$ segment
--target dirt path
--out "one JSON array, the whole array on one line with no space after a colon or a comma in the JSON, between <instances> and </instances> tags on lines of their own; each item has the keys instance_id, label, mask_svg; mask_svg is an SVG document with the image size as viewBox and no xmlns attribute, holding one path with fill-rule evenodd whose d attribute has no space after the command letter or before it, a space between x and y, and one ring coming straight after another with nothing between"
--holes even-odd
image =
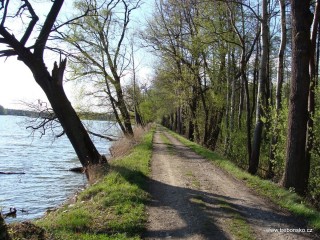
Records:
<instances>
[{"instance_id":1,"label":"dirt path","mask_svg":"<svg viewBox=\"0 0 320 240\"><path fill-rule=\"evenodd\" d=\"M159 130L155 133L154 142L154 149L151 167L152 173L149 186L152 200L147 208L148 216L147 230L143 238L148 239L250 239L247 235L241 237L236 233L239 228L247 228L247 232L250 232L251 239L284 239L292 240L299 239L320 239L312 233L298 233L276 232L271 231L285 231L289 229L306 229L303 221L291 216L249 190L243 183L235 179L195 153L167 133ZM163 139L169 139L171 143L169 143Z\"/></svg>"}]
</instances>

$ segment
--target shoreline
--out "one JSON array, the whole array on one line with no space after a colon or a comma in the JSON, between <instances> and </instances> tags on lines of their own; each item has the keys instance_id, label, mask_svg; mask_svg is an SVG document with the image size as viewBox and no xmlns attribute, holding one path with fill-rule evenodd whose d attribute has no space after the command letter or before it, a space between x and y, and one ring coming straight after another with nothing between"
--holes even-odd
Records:
<instances>
[{"instance_id":1,"label":"shoreline","mask_svg":"<svg viewBox=\"0 0 320 240\"><path fill-rule=\"evenodd\" d=\"M102 232L106 239L138 239L144 228L144 224L146 217L144 211L144 202L148 200L148 195L143 188L137 187L137 184L145 184L149 170L149 161L151 160L153 129L142 136L141 142L133 144L131 149L124 155L112 159L108 159L109 166L108 173L103 176L100 180L92 184L87 184L85 188L72 195L60 205L46 213L43 217L37 220L8 225L9 230L15 234L12 236L18 239L23 235L23 239L48 239L53 236L57 239L100 239L101 235L95 232ZM137 174L137 170L144 175ZM37 237L33 232L38 233Z\"/></svg>"}]
</instances>

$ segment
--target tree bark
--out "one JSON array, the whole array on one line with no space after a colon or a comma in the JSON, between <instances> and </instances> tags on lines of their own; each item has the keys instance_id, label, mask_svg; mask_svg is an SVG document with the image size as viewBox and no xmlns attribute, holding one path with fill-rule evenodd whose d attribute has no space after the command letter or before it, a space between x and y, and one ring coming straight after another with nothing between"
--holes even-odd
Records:
<instances>
[{"instance_id":1,"label":"tree bark","mask_svg":"<svg viewBox=\"0 0 320 240\"><path fill-rule=\"evenodd\" d=\"M178 118L177 123L178 123L177 127L177 130L180 135L183 135L183 130L182 132L183 127L182 112L182 108L183 107L179 106L176 111L177 111L177 120Z\"/></svg>"},{"instance_id":2,"label":"tree bark","mask_svg":"<svg viewBox=\"0 0 320 240\"><path fill-rule=\"evenodd\" d=\"M284 56L287 40L286 33L287 35L286 24L286 17L285 0L279 0L280 5L281 17L281 41L278 56L278 61L277 78L276 99L276 107L277 115L278 115L280 110L282 107L282 87L284 79Z\"/></svg>"},{"instance_id":3,"label":"tree bark","mask_svg":"<svg viewBox=\"0 0 320 240\"><path fill-rule=\"evenodd\" d=\"M287 34L286 25L286 17L285 4L285 0L279 0L281 16L281 41L279 49L278 58L277 80L276 95L276 114L274 128L270 150L270 155L268 171L267 176L268 178L272 178L274 176L273 169L273 163L275 159L276 150L278 141L278 129L279 115L282 108L282 88L284 80L284 55L286 44L286 32Z\"/></svg>"},{"instance_id":4,"label":"tree bark","mask_svg":"<svg viewBox=\"0 0 320 240\"><path fill-rule=\"evenodd\" d=\"M120 112L123 119L123 124L125 128L125 130L124 134L129 137L132 137L133 135L133 131L131 122L130 115L127 108L124 97L122 89L120 83L120 77L116 76L114 76L116 79L116 83L114 84L115 86L117 98L116 104Z\"/></svg>"},{"instance_id":5,"label":"tree bark","mask_svg":"<svg viewBox=\"0 0 320 240\"><path fill-rule=\"evenodd\" d=\"M232 76L231 83L231 89L230 104L230 108L229 127L228 132L229 138L228 145L226 149L226 153L231 152L232 148L232 139L230 136L232 132L233 134L234 128L235 109L235 102L236 92L235 94L236 88L236 80L235 76ZM235 60L234 53L232 49L231 56L231 67L229 64L229 68L235 72L236 65Z\"/></svg>"},{"instance_id":6,"label":"tree bark","mask_svg":"<svg viewBox=\"0 0 320 240\"><path fill-rule=\"evenodd\" d=\"M268 5L267 0L262 0L262 12L261 29L262 47L262 51L260 67L259 81L257 97L256 112L256 124L254 132L252 150L250 159L248 172L255 175L258 169L260 154L260 149L262 138L262 132L264 124L262 120L264 116L264 109L266 105L266 99L265 92L266 84L268 81L268 75L267 70L269 45L268 44L269 33L268 28Z\"/></svg>"},{"instance_id":7,"label":"tree bark","mask_svg":"<svg viewBox=\"0 0 320 240\"><path fill-rule=\"evenodd\" d=\"M188 126L189 124L188 129L188 139L191 141L195 140L194 139L194 124L192 120L189 120L189 122Z\"/></svg>"},{"instance_id":8,"label":"tree bark","mask_svg":"<svg viewBox=\"0 0 320 240\"><path fill-rule=\"evenodd\" d=\"M246 98L246 126L247 144L247 148L249 163L251 162L251 158L250 154L252 150L251 139L251 124L252 126L251 117L250 98L248 80L245 73L244 75L242 75L242 76L245 88Z\"/></svg>"},{"instance_id":9,"label":"tree bark","mask_svg":"<svg viewBox=\"0 0 320 240\"><path fill-rule=\"evenodd\" d=\"M310 84L308 104L308 111L309 113L307 127L306 150L306 160L305 160L307 165L310 166L311 158L311 154L314 144L314 123L313 119L315 112L315 90L317 78L316 71L315 55L316 49L316 42L318 31L319 20L320 10L320 4L319 0L317 0L316 5L313 21L312 27L311 42L311 49L309 66L310 76ZM309 170L310 172L309 166L306 170L306 176L309 177Z\"/></svg>"},{"instance_id":10,"label":"tree bark","mask_svg":"<svg viewBox=\"0 0 320 240\"><path fill-rule=\"evenodd\" d=\"M224 154L225 156L228 152L230 139L230 126L229 128L230 111L231 107L230 106L230 96L231 98L230 90L231 72L231 68L228 68L227 72L226 81L226 95L225 102L226 100L225 118L225 128L226 133L224 141ZM227 63L230 64L230 55L228 52L227 59Z\"/></svg>"},{"instance_id":11,"label":"tree bark","mask_svg":"<svg viewBox=\"0 0 320 240\"><path fill-rule=\"evenodd\" d=\"M191 114L191 118L189 121L188 138L189 140L194 141L195 137L196 125L196 118L197 102L197 94L196 87L194 86L192 86L192 97L191 102L189 105L190 110Z\"/></svg>"},{"instance_id":12,"label":"tree bark","mask_svg":"<svg viewBox=\"0 0 320 240\"><path fill-rule=\"evenodd\" d=\"M237 121L238 129L241 130L242 128L242 115L244 103L244 86L243 75L240 79L240 84L239 88L240 88L239 98L238 111Z\"/></svg>"},{"instance_id":13,"label":"tree bark","mask_svg":"<svg viewBox=\"0 0 320 240\"><path fill-rule=\"evenodd\" d=\"M289 106L288 132L286 152L286 161L282 184L286 188L293 188L298 193L302 195L306 193L308 184L308 180L307 169L309 169L308 163L305 160L305 149L308 113L308 100L310 79L309 70L309 64L311 48L310 33L310 28L312 21L312 15L310 11L310 0L301 1L299 0L291 0L292 33L292 73Z\"/></svg>"},{"instance_id":14,"label":"tree bark","mask_svg":"<svg viewBox=\"0 0 320 240\"><path fill-rule=\"evenodd\" d=\"M215 112L214 112L210 119L209 124L208 131L210 135L210 137L207 142L207 147L212 150L214 151L218 140L221 129L221 124L223 120L223 115L224 109L222 109Z\"/></svg>"},{"instance_id":15,"label":"tree bark","mask_svg":"<svg viewBox=\"0 0 320 240\"><path fill-rule=\"evenodd\" d=\"M99 164L103 162L103 157L101 156L92 142L87 132L76 113L68 99L64 91L62 83L63 73L65 66L66 62L62 61L59 67L56 64L51 77L42 61L40 61L39 64L33 64L38 67L31 67L34 77L37 82L41 87L45 93L62 127L70 141L82 165L82 166L86 167L92 164Z\"/></svg>"}]
</instances>

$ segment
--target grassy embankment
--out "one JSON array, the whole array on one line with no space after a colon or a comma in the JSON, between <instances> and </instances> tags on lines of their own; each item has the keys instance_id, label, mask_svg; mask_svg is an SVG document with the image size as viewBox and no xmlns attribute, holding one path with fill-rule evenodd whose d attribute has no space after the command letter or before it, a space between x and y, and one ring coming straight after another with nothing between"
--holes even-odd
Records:
<instances>
[{"instance_id":1,"label":"grassy embankment","mask_svg":"<svg viewBox=\"0 0 320 240\"><path fill-rule=\"evenodd\" d=\"M86 189L78 195L77 200L74 204L64 206L55 211L50 213L44 218L34 223L45 229L44 239L64 239L62 240L74 239L78 240L83 239L91 240L102 239L140 239L140 236L144 229L146 219L145 208L145 203L148 199L148 194L146 190L146 182L149 171L149 162L151 158L153 130L145 135L140 143L135 146L127 155L114 160L110 162L110 169L104 178ZM11 232L15 231L13 226ZM14 237L20 239L18 235Z\"/></svg>"},{"instance_id":2,"label":"grassy embankment","mask_svg":"<svg viewBox=\"0 0 320 240\"><path fill-rule=\"evenodd\" d=\"M234 163L199 145L195 143L190 141L174 132L167 130L180 141L200 155L212 161L217 165L231 174L238 179L246 183L248 187L254 190L262 196L268 198L274 203L298 216L305 218L309 227L313 228L313 230L320 231L320 213L311 207L304 199L293 192L280 187L276 184L270 181L262 179L256 176L251 175L243 170L237 167Z\"/></svg>"}]
</instances>

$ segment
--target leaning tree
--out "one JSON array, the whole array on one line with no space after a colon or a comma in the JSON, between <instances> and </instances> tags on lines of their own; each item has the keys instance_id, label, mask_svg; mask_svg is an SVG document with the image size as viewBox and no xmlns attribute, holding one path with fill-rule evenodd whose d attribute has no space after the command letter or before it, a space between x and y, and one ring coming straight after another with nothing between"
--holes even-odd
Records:
<instances>
[{"instance_id":1,"label":"leaning tree","mask_svg":"<svg viewBox=\"0 0 320 240\"><path fill-rule=\"evenodd\" d=\"M93 143L66 95L63 86L63 77L66 66L66 59L60 59L58 63L56 61L50 73L48 69L44 56L49 37L60 26L57 26L57 19L64 2L63 0L54 0L46 16L45 20L41 22L34 8L34 3L28 0L14 1L4 0L0 0L0 57L11 57L16 56L18 60L22 61L32 72L35 80L40 86L46 95L65 133L73 146L81 164L85 167L103 162L103 158L99 153ZM18 22L17 18L21 18ZM20 22L21 26L17 26Z\"/></svg>"}]
</instances>

